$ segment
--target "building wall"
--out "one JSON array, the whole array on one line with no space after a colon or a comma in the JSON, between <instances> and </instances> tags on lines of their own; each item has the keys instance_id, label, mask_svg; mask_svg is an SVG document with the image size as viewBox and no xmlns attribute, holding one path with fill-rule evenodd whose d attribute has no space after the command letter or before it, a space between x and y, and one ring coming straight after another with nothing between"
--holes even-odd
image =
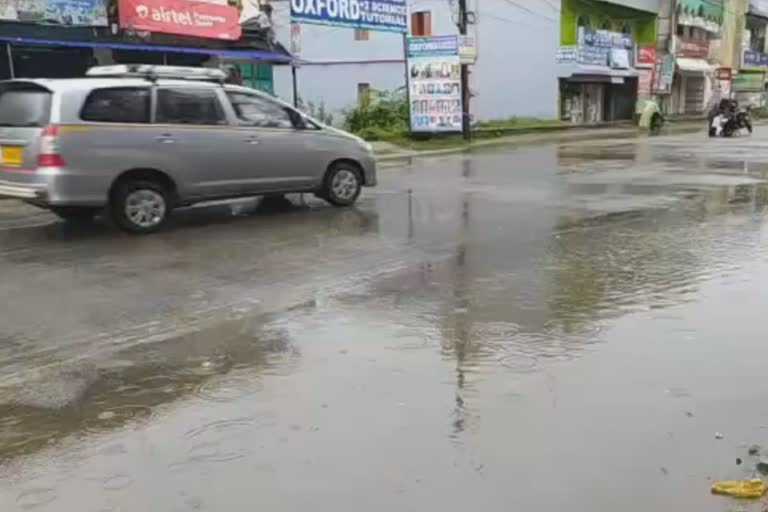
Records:
<instances>
[{"instance_id":1,"label":"building wall","mask_svg":"<svg viewBox=\"0 0 768 512\"><path fill-rule=\"evenodd\" d=\"M541 0L512 3L502 0L469 0L470 9L476 12L479 55L477 64L471 68L472 109L475 119L482 120L522 116L552 118L556 117L557 91L554 56L557 48L560 16L558 0ZM352 28L305 25L301 27L302 50L299 58L309 63L298 69L299 97L317 104L323 103L340 119L342 110L353 106L356 101L358 83L369 83L372 89L391 90L405 85L402 35L382 32L371 32L369 41L356 41ZM409 5L411 12L426 10L432 12L432 35L457 34L451 3L445 0L410 0ZM287 45L290 40L289 2L274 2L273 19L278 40ZM277 95L289 101L293 98L290 66L275 68L275 86Z\"/></svg>"},{"instance_id":2,"label":"building wall","mask_svg":"<svg viewBox=\"0 0 768 512\"><path fill-rule=\"evenodd\" d=\"M474 111L481 120L516 116L546 118L557 118L558 89L555 56L557 52L560 17L560 2L556 0L527 0L516 4L526 6L527 12L502 0L479 0L478 21L478 42L480 55L477 64L473 69L472 89L477 95L473 100Z\"/></svg>"},{"instance_id":3,"label":"building wall","mask_svg":"<svg viewBox=\"0 0 768 512\"><path fill-rule=\"evenodd\" d=\"M305 104L311 102L319 107L321 102L327 111L333 112L335 120L339 121L344 110L353 106L357 100L358 84L367 83L373 90L393 90L404 85L404 63L395 61L390 63L360 64L303 65L297 71L299 96ZM286 101L292 102L292 80L290 66L276 66L274 70L274 83L276 94Z\"/></svg>"},{"instance_id":4,"label":"building wall","mask_svg":"<svg viewBox=\"0 0 768 512\"><path fill-rule=\"evenodd\" d=\"M724 0L723 28L723 35L721 43L720 56L720 62L723 67L728 67L736 70L741 67L743 34L746 26L746 13L749 7L749 0Z\"/></svg>"},{"instance_id":5,"label":"building wall","mask_svg":"<svg viewBox=\"0 0 768 512\"><path fill-rule=\"evenodd\" d=\"M631 10L623 6L590 0L562 0L562 7L560 31L560 40L562 45L575 45L577 41L577 21L580 16L585 15L589 17L592 28L601 28L602 23L607 22L610 26L610 30L619 32L625 23L630 25L636 42L642 44L651 44L656 42L656 12L650 13Z\"/></svg>"}]
</instances>

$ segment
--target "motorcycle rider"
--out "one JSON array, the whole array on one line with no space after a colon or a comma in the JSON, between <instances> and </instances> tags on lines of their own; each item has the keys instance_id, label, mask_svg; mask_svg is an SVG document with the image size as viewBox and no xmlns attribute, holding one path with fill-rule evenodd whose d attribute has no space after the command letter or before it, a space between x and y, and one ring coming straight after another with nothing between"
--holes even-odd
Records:
<instances>
[{"instance_id":1,"label":"motorcycle rider","mask_svg":"<svg viewBox=\"0 0 768 512\"><path fill-rule=\"evenodd\" d=\"M719 136L721 135L726 124L735 114L738 110L738 102L734 99L722 98L716 108L709 116L709 136Z\"/></svg>"}]
</instances>

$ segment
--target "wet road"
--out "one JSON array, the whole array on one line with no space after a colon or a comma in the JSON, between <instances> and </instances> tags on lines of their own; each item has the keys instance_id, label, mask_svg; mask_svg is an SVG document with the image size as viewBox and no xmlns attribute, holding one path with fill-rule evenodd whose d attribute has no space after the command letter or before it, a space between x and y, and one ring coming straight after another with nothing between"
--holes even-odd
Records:
<instances>
[{"instance_id":1,"label":"wet road","mask_svg":"<svg viewBox=\"0 0 768 512\"><path fill-rule=\"evenodd\" d=\"M367 192L356 210L336 210L311 200L284 211L254 211L251 202L181 212L170 231L144 239L122 235L106 225L79 230L12 202L0 202L0 437L0 509L4 511L250 510L256 507L271 511L514 510L561 511L733 510L734 502L708 495L710 480L750 476L755 462L746 456L748 444L768 444L768 347L762 319L768 305L765 219L768 205L768 129L760 128L752 138L708 141L700 134L659 138L564 143L393 164L382 170L380 188Z\"/></svg>"}]
</instances>

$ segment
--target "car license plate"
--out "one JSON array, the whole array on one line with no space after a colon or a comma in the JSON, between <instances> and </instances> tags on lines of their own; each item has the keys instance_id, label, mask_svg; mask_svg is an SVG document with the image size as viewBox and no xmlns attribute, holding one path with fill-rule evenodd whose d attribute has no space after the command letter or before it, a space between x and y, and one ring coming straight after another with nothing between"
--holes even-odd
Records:
<instances>
[{"instance_id":1,"label":"car license plate","mask_svg":"<svg viewBox=\"0 0 768 512\"><path fill-rule=\"evenodd\" d=\"M23 161L23 146L2 146L0 150L0 154L2 158L2 163L6 165L18 166L22 165Z\"/></svg>"}]
</instances>

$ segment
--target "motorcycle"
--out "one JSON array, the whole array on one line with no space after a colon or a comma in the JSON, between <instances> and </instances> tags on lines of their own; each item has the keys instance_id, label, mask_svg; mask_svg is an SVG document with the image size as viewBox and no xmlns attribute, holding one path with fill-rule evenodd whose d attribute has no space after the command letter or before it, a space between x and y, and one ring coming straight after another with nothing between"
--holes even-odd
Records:
<instances>
[{"instance_id":1,"label":"motorcycle","mask_svg":"<svg viewBox=\"0 0 768 512\"><path fill-rule=\"evenodd\" d=\"M711 112L708 118L709 128L709 136L712 137L718 136L731 137L738 131L745 129L751 134L752 132L751 107L744 108L740 108L735 100L723 100L715 111Z\"/></svg>"}]
</instances>

